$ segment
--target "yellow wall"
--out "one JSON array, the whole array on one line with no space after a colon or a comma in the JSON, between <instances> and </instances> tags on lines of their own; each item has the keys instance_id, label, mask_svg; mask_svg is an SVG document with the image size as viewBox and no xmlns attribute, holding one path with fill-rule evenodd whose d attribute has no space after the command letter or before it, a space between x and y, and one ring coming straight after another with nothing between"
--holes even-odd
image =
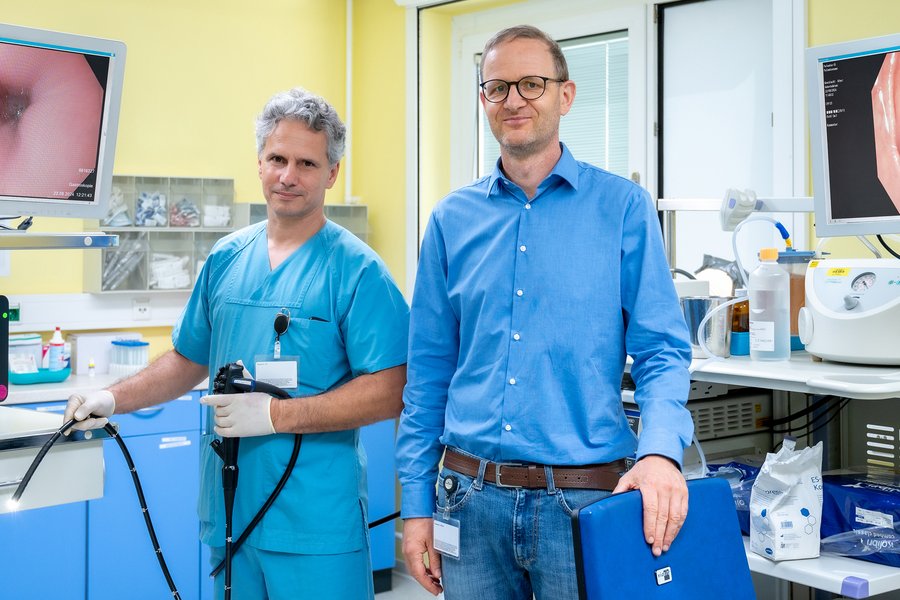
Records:
<instances>
[{"instance_id":1,"label":"yellow wall","mask_svg":"<svg viewBox=\"0 0 900 600\"><path fill-rule=\"evenodd\" d=\"M423 12L420 20L421 38L419 80L420 96L419 111L419 235L423 234L431 212L436 203L450 191L450 130L451 93L448 87L452 63L452 16L444 10L435 9Z\"/></svg>"},{"instance_id":2,"label":"yellow wall","mask_svg":"<svg viewBox=\"0 0 900 600\"><path fill-rule=\"evenodd\" d=\"M353 169L352 194L369 206L370 244L384 259L401 289L405 281L406 159L405 150L406 120L405 59L405 10L392 0L355 0L353 7L353 103L352 139Z\"/></svg>"},{"instance_id":3,"label":"yellow wall","mask_svg":"<svg viewBox=\"0 0 900 600\"><path fill-rule=\"evenodd\" d=\"M116 153L115 173L128 174L234 178L237 202L262 201L256 167L254 119L268 98L275 92L298 85L325 96L343 116L345 107L345 3L332 0L272 0L263 6L237 0L207 0L138 2L127 0L36 0L32 2L2 2L2 20L7 23L122 40L127 44L126 69ZM0 290L6 294L81 293L83 261L100 259L94 251L16 251L11 253L11 276L0 278ZM38 217L31 231L80 231L96 226L79 220ZM154 356L170 347L168 327L144 330ZM330 202L342 202L344 185L342 177L326 199Z\"/></svg>"}]
</instances>

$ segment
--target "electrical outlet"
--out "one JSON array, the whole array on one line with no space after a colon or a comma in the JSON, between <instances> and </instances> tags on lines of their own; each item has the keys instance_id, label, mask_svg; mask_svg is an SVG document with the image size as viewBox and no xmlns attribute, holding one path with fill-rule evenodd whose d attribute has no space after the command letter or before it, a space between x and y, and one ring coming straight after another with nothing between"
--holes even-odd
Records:
<instances>
[{"instance_id":1,"label":"electrical outlet","mask_svg":"<svg viewBox=\"0 0 900 600\"><path fill-rule=\"evenodd\" d=\"M137 321L140 320L150 320L151 316L151 307L149 299L135 299L133 302L133 319Z\"/></svg>"}]
</instances>

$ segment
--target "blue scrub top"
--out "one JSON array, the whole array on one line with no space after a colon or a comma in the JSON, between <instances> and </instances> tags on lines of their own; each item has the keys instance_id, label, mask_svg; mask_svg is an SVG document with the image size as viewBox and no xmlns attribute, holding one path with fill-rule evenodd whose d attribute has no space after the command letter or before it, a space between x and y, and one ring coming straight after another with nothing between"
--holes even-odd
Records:
<instances>
[{"instance_id":1,"label":"blue scrub top","mask_svg":"<svg viewBox=\"0 0 900 600\"><path fill-rule=\"evenodd\" d=\"M274 270L270 268L265 222L245 228L219 240L206 261L187 305L172 334L174 349L191 361L209 366L210 383L221 366L241 359L254 376L257 357L272 354L275 340L274 318L283 309L290 311L290 325L281 338L281 356L299 356L298 388L289 391L293 397L323 393L359 375L402 365L406 362L409 308L381 259L355 236L329 220L323 228ZM357 429L327 433L305 434L294 473L269 511L247 540L252 546L271 551L316 554L342 553L358 550L366 544L367 505L366 460ZM234 513L234 536L238 535L261 507L283 473L293 448L294 434L279 434L241 439L239 457L239 478ZM216 546L225 545L221 473L222 462L209 445L215 438L210 410L201 449L201 489L199 505L202 542Z\"/></svg>"}]
</instances>

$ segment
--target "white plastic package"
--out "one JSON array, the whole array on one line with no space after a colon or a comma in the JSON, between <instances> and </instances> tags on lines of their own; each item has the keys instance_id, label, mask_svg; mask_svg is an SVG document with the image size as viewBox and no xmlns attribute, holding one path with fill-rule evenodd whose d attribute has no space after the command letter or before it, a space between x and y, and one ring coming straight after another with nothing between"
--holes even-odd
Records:
<instances>
[{"instance_id":1,"label":"white plastic package","mask_svg":"<svg viewBox=\"0 0 900 600\"><path fill-rule=\"evenodd\" d=\"M753 551L774 561L812 558L819 557L823 489L821 468L822 460L822 443L796 451L794 438L786 438L781 449L776 453L769 453L752 487L750 505L750 544Z\"/></svg>"}]
</instances>

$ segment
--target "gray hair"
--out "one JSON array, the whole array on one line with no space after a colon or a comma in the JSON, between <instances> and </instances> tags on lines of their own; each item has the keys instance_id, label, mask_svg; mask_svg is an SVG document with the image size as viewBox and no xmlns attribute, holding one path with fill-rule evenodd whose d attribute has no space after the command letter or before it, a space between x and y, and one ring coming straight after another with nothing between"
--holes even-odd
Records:
<instances>
[{"instance_id":1,"label":"gray hair","mask_svg":"<svg viewBox=\"0 0 900 600\"><path fill-rule=\"evenodd\" d=\"M518 39L532 39L544 42L548 48L556 70L556 78L567 81L569 77L567 62L562 50L558 43L545 32L531 25L518 25L500 31L487 41L483 49L482 58L499 45ZM480 73L483 79L483 59Z\"/></svg>"},{"instance_id":2,"label":"gray hair","mask_svg":"<svg viewBox=\"0 0 900 600\"><path fill-rule=\"evenodd\" d=\"M327 140L327 157L331 167L341 160L345 150L346 128L334 108L323 98L301 88L294 88L287 91L275 94L268 102L256 121L257 152L260 157L267 140L282 119L288 119L303 122L313 131L325 133Z\"/></svg>"}]
</instances>

